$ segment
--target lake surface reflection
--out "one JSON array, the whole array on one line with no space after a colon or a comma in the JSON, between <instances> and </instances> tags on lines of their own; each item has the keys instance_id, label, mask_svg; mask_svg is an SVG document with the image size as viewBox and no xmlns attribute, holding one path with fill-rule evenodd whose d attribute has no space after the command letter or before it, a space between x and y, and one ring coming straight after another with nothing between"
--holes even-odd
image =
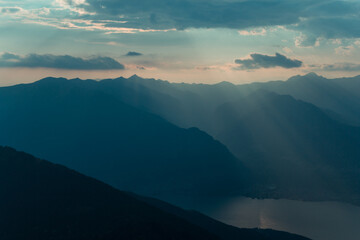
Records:
<instances>
[{"instance_id":1,"label":"lake surface reflection","mask_svg":"<svg viewBox=\"0 0 360 240\"><path fill-rule=\"evenodd\" d=\"M170 199L166 200L186 209L194 209L225 223L239 227L252 228L258 227L261 228L268 228L285 231L302 235L310 238L314 240L349 240L360 239L360 207L348 204L335 202L308 202L288 200L279 200L267 199L263 200L244 198L220 199Z\"/></svg>"}]
</instances>

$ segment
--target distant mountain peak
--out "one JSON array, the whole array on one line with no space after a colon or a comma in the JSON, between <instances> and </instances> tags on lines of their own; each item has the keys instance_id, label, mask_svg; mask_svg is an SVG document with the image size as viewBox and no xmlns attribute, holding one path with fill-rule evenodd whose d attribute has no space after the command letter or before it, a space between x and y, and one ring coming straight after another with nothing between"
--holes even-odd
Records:
<instances>
[{"instance_id":1,"label":"distant mountain peak","mask_svg":"<svg viewBox=\"0 0 360 240\"><path fill-rule=\"evenodd\" d=\"M322 80L326 79L326 78L322 76L315 73L315 72L311 72L305 75L297 75L289 78L288 81L296 81L311 80L309 81L318 80Z\"/></svg>"},{"instance_id":2,"label":"distant mountain peak","mask_svg":"<svg viewBox=\"0 0 360 240\"><path fill-rule=\"evenodd\" d=\"M311 72L303 76L306 77L322 77L322 76L315 73L315 72Z\"/></svg>"},{"instance_id":3,"label":"distant mountain peak","mask_svg":"<svg viewBox=\"0 0 360 240\"><path fill-rule=\"evenodd\" d=\"M215 84L215 85L222 86L233 86L234 84L230 82L226 81L222 81L220 82Z\"/></svg>"},{"instance_id":4,"label":"distant mountain peak","mask_svg":"<svg viewBox=\"0 0 360 240\"><path fill-rule=\"evenodd\" d=\"M131 79L144 79L136 74L135 74L130 77L128 78Z\"/></svg>"}]
</instances>

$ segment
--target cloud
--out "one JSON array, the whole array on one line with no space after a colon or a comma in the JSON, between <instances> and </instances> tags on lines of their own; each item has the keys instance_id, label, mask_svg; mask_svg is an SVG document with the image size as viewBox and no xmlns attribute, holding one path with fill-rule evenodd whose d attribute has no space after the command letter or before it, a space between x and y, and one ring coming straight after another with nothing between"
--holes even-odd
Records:
<instances>
[{"instance_id":1,"label":"cloud","mask_svg":"<svg viewBox=\"0 0 360 240\"><path fill-rule=\"evenodd\" d=\"M318 37L316 35L306 34L301 34L300 36L296 37L295 42L295 46L301 48L308 48L316 46L316 47L320 46L320 42Z\"/></svg>"},{"instance_id":2,"label":"cloud","mask_svg":"<svg viewBox=\"0 0 360 240\"><path fill-rule=\"evenodd\" d=\"M20 59L20 56L15 54L9 53L3 53L0 58L0 60L16 60Z\"/></svg>"},{"instance_id":3,"label":"cloud","mask_svg":"<svg viewBox=\"0 0 360 240\"><path fill-rule=\"evenodd\" d=\"M146 68L142 66L137 66L137 69L142 70L146 70Z\"/></svg>"},{"instance_id":4,"label":"cloud","mask_svg":"<svg viewBox=\"0 0 360 240\"><path fill-rule=\"evenodd\" d=\"M240 35L247 36L265 36L267 32L266 29L262 28L258 30L249 30L251 31L244 30L240 30L239 33Z\"/></svg>"},{"instance_id":5,"label":"cloud","mask_svg":"<svg viewBox=\"0 0 360 240\"><path fill-rule=\"evenodd\" d=\"M310 18L302 21L298 24L296 26L290 27L292 29L305 32L307 37L308 38L312 39L320 37L327 39L357 38L360 38L360 17L358 14L353 16L335 17L326 17Z\"/></svg>"},{"instance_id":6,"label":"cloud","mask_svg":"<svg viewBox=\"0 0 360 240\"><path fill-rule=\"evenodd\" d=\"M288 27L288 28L302 32L305 36L305 44L309 45L313 45L316 43L316 39L320 38L329 39L358 38L360 37L360 1L343 1L339 0L337 1L324 1L321 3L309 8L305 13L306 13L297 24Z\"/></svg>"},{"instance_id":7,"label":"cloud","mask_svg":"<svg viewBox=\"0 0 360 240\"><path fill-rule=\"evenodd\" d=\"M133 57L137 56L141 56L144 54L137 52L132 51L128 52L125 56Z\"/></svg>"},{"instance_id":8,"label":"cloud","mask_svg":"<svg viewBox=\"0 0 360 240\"><path fill-rule=\"evenodd\" d=\"M0 8L0 12L3 14L14 14L21 11L21 8L17 7L2 7L4 8Z\"/></svg>"},{"instance_id":9,"label":"cloud","mask_svg":"<svg viewBox=\"0 0 360 240\"><path fill-rule=\"evenodd\" d=\"M278 53L277 52L275 56L271 56L260 54L255 53L250 55L250 58L246 59L237 59L236 58L235 63L240 65L240 66L236 68L242 70L247 70L265 68L271 68L280 67L289 69L290 68L298 68L302 66L302 61L294 59L287 58L287 57Z\"/></svg>"},{"instance_id":10,"label":"cloud","mask_svg":"<svg viewBox=\"0 0 360 240\"><path fill-rule=\"evenodd\" d=\"M317 70L328 71L342 71L349 72L360 71L360 64L356 63L351 63L346 62L342 63L329 64L317 65L313 65L309 66Z\"/></svg>"},{"instance_id":11,"label":"cloud","mask_svg":"<svg viewBox=\"0 0 360 240\"><path fill-rule=\"evenodd\" d=\"M335 47L335 52L336 54L341 55L348 56L352 54L355 48L355 47L351 45L349 46L340 46L336 48Z\"/></svg>"},{"instance_id":12,"label":"cloud","mask_svg":"<svg viewBox=\"0 0 360 240\"><path fill-rule=\"evenodd\" d=\"M293 50L291 48L287 47L283 47L282 50L286 53L293 53Z\"/></svg>"},{"instance_id":13,"label":"cloud","mask_svg":"<svg viewBox=\"0 0 360 240\"><path fill-rule=\"evenodd\" d=\"M47 54L43 55L35 54L30 54L26 56L22 56L10 53L3 53L0 57L0 67L5 68L17 67L36 68L53 68L58 69L81 70L111 70L116 69L121 70L126 68L120 63L112 58L108 57L95 57L86 59L72 56L68 55L57 55Z\"/></svg>"}]
</instances>

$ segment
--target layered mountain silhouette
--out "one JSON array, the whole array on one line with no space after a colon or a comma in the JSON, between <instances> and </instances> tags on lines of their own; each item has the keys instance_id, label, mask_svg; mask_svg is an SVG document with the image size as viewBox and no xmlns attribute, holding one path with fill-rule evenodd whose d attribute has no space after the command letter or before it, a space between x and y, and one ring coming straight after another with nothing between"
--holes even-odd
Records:
<instances>
[{"instance_id":1,"label":"layered mountain silhouette","mask_svg":"<svg viewBox=\"0 0 360 240\"><path fill-rule=\"evenodd\" d=\"M0 89L0 144L11 146L49 160L56 163L60 163L122 189L150 195L167 194L216 195L221 194L238 194L247 185L246 181L248 172L240 162L221 144L205 133L196 128L186 129L179 128L160 117L131 106L97 87L100 83L93 81L54 79L48 78L30 85L21 85ZM146 98L140 100L147 102Z\"/></svg>"},{"instance_id":2,"label":"layered mountain silhouette","mask_svg":"<svg viewBox=\"0 0 360 240\"><path fill-rule=\"evenodd\" d=\"M110 79L99 81L75 79L71 80L48 78L32 84L14 86L0 89L0 144L13 146L58 163L62 163L120 188L154 196L161 193L198 195L203 194L237 194L255 197L276 197L312 200L336 200L360 203L359 179L360 173L359 153L360 131L356 125L359 78L343 79L326 79L315 74L292 77L287 81L239 85L223 82L214 85L200 84L174 84L164 81L137 77ZM224 143L225 147L212 137Z\"/></svg>"},{"instance_id":3,"label":"layered mountain silhouette","mask_svg":"<svg viewBox=\"0 0 360 240\"><path fill-rule=\"evenodd\" d=\"M256 193L252 196L286 197L317 200L344 200L359 203L359 148L359 129L356 124L358 113L358 105L360 79L356 77L347 79L326 79L313 73L303 76L297 76L285 81L239 85L223 82L214 85L200 84L172 84L168 82L134 76L128 79L123 78L101 81L102 89L109 93L108 89L112 86L114 96L120 96L116 92L131 89L137 93L133 96L146 95L154 101L135 101L131 98L122 96L122 100L133 106L141 107L147 111L155 113L180 126L188 127L195 126L205 131L226 145L257 177L261 190L256 186L251 187Z\"/></svg>"},{"instance_id":4,"label":"layered mountain silhouette","mask_svg":"<svg viewBox=\"0 0 360 240\"><path fill-rule=\"evenodd\" d=\"M0 209L0 239L5 240L35 239L40 240L56 239L77 240L148 239L172 239L177 240L184 239L221 239L225 240L240 239L265 240L305 240L306 238L291 234L269 230L249 229L240 229L223 224L198 213L186 211L154 199L144 201L146 198L119 191L101 182L83 175L60 165L56 165L8 147L0 147Z\"/></svg>"}]
</instances>

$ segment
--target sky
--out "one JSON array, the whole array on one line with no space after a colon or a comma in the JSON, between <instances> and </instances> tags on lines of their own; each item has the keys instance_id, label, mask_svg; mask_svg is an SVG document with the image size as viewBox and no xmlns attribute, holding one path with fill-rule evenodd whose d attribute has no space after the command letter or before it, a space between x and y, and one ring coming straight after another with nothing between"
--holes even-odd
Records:
<instances>
[{"instance_id":1,"label":"sky","mask_svg":"<svg viewBox=\"0 0 360 240\"><path fill-rule=\"evenodd\" d=\"M96 79L113 78L121 76L127 77L136 74L142 77L156 78L175 82L198 83L212 83L227 81L238 84L258 81L285 80L291 76L313 72L330 78L360 75L360 0L354 0L168 0L0 0L0 86L36 81L47 76L73 78Z\"/></svg>"}]
</instances>

